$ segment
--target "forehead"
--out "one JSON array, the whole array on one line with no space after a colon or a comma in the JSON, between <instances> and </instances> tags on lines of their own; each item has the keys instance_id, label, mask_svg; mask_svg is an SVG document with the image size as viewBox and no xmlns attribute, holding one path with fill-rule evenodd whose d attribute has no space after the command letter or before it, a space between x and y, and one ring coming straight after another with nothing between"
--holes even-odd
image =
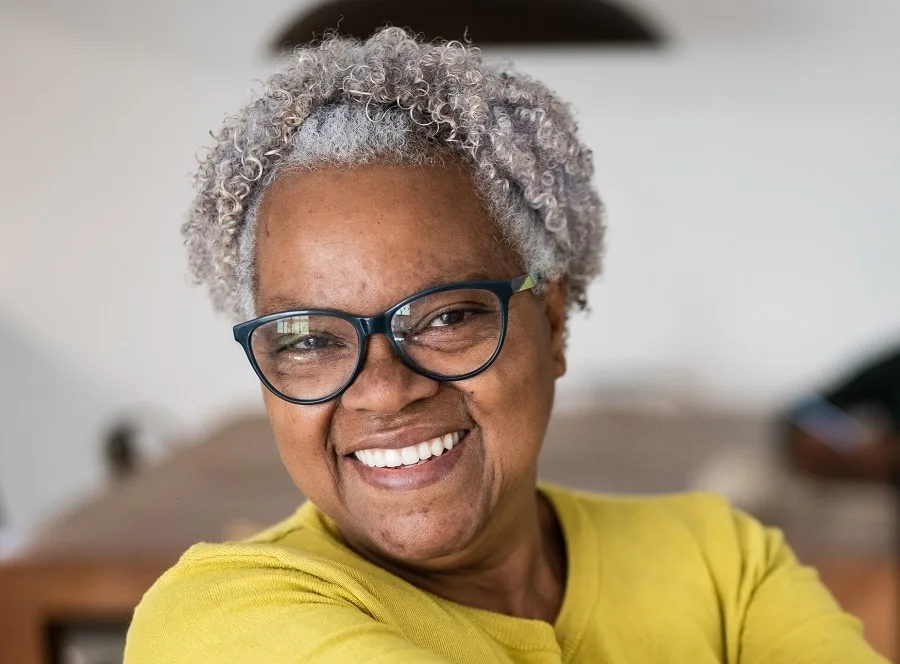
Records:
<instances>
[{"instance_id":1,"label":"forehead","mask_svg":"<svg viewBox=\"0 0 900 664\"><path fill-rule=\"evenodd\" d=\"M483 206L470 175L458 165L415 166L379 164L352 168L329 167L310 171L293 171L280 175L265 194L257 216L256 272L257 308L261 314L293 307L335 308L362 314L375 314L415 291L434 285L476 278L504 278L516 276L518 260L514 251L498 240L497 228Z\"/></svg>"}]
</instances>

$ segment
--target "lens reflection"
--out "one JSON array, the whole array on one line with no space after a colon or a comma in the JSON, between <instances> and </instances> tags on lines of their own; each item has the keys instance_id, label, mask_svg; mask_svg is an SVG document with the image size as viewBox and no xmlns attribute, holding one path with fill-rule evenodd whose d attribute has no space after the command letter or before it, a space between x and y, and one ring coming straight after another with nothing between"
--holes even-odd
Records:
<instances>
[{"instance_id":1,"label":"lens reflection","mask_svg":"<svg viewBox=\"0 0 900 664\"><path fill-rule=\"evenodd\" d=\"M255 330L251 338L251 347L255 358L263 374L276 390L291 398L302 400L313 400L323 398L335 392L347 382L354 372L358 355L358 338L356 330L351 323L341 318L325 315L304 315L288 317L268 322Z\"/></svg>"},{"instance_id":2,"label":"lens reflection","mask_svg":"<svg viewBox=\"0 0 900 664\"><path fill-rule=\"evenodd\" d=\"M456 377L478 370L491 359L499 344L502 327L502 306L497 296L490 291L478 289L461 289L441 292L416 299L395 313L391 322L391 333L404 355L415 365L431 373L444 377Z\"/></svg>"}]
</instances>

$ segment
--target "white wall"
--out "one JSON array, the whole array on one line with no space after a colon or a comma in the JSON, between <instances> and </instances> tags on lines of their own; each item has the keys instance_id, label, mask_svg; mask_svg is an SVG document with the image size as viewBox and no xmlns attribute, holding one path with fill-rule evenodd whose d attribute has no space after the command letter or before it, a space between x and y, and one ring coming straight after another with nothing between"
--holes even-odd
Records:
<instances>
[{"instance_id":1,"label":"white wall","mask_svg":"<svg viewBox=\"0 0 900 664\"><path fill-rule=\"evenodd\" d=\"M674 36L673 46L658 54L510 53L521 68L547 81L578 108L585 138L595 149L599 186L609 206L610 232L606 277L592 290L593 315L573 321L569 374L559 387L562 406L585 400L595 389L676 390L717 406L768 407L798 388L820 379L872 345L900 337L900 156L900 44L890 32L900 23L900 4L880 0L821 2L807 0L706 2L649 0L642 2ZM192 0L175 3L36 0L0 8L0 194L0 501L17 525L29 526L75 496L99 486L98 437L112 416L124 409L152 405L190 432L237 410L259 407L258 389L224 320L213 316L202 292L187 287L178 228L189 200L193 153L222 116L246 98L251 81L269 68L259 49L294 3L270 0L244 15L246 3Z\"/></svg>"}]
</instances>

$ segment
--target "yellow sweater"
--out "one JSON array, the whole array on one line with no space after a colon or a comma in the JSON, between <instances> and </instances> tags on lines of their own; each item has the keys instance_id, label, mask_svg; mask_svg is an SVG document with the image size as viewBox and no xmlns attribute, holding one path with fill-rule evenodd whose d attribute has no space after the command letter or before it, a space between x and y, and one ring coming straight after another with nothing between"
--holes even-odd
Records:
<instances>
[{"instance_id":1,"label":"yellow sweater","mask_svg":"<svg viewBox=\"0 0 900 664\"><path fill-rule=\"evenodd\" d=\"M361 558L341 543L333 523L309 502L286 521L242 543L196 544L147 592L136 611L127 639L125 664L366 664L594 663L601 664L880 664L885 662L862 640L858 620L842 613L813 570L799 565L778 531L768 530L716 497L695 494L648 498L602 497L542 486L560 518L568 553L568 576L562 608L555 624L506 616L459 605L421 590Z\"/></svg>"}]
</instances>

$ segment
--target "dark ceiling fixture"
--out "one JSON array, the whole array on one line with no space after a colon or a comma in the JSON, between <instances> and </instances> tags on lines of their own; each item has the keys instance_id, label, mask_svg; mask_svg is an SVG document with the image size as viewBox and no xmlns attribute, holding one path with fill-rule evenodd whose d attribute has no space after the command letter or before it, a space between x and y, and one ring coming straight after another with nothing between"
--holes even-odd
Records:
<instances>
[{"instance_id":1,"label":"dark ceiling fixture","mask_svg":"<svg viewBox=\"0 0 900 664\"><path fill-rule=\"evenodd\" d=\"M479 45L526 45L530 46L579 45L600 45L658 47L664 40L658 30L644 18L633 12L600 0L331 0L305 13L292 22L272 43L272 49L280 54L284 49L318 40L329 32L364 39L386 24L409 28L424 35L426 40L443 39L468 39Z\"/></svg>"}]
</instances>

